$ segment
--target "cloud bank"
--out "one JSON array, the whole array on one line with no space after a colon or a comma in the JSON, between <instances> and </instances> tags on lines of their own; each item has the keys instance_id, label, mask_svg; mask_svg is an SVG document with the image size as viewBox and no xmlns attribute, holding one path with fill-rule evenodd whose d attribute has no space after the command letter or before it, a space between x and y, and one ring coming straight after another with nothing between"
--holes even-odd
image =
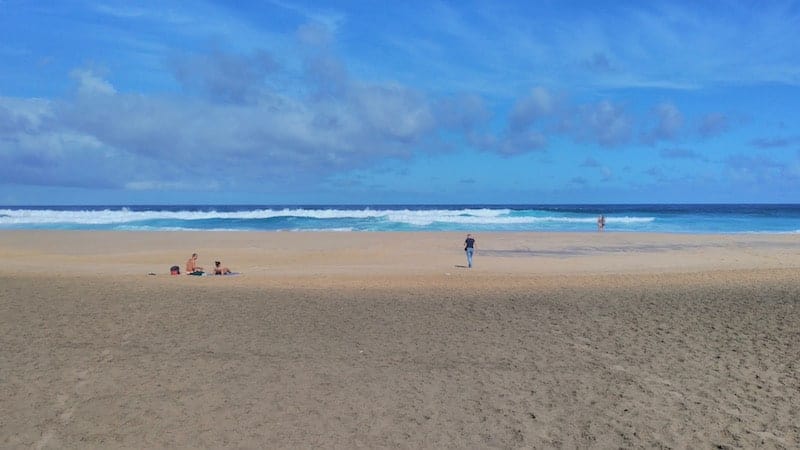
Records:
<instances>
[{"instance_id":1,"label":"cloud bank","mask_svg":"<svg viewBox=\"0 0 800 450\"><path fill-rule=\"evenodd\" d=\"M141 89L119 65L101 71L93 60L69 69L70 91L46 98L0 96L0 181L9 184L138 190L223 190L264 191L287 186L308 186L311 190L341 175L454 151L469 151L515 161L526 157L577 148L592 155L581 167L602 170L607 181L620 171L602 157L622 153L629 147L651 147L652 155L676 162L709 161L685 141L697 137L711 141L732 132L737 124L730 113L692 108L671 91L691 92L721 81L733 85L753 82L800 83L786 46L773 46L793 23L781 8L766 8L761 17L770 27L754 26L747 15L736 15L749 27L753 45L742 50L753 64L742 64L744 56L721 48L725 36L738 43L743 39L735 21L723 18L701 23L698 13L668 3L639 8L612 7L573 11L571 6L540 6L542 14L512 14L489 4L460 9L437 3L423 19L414 8L399 8L408 30L393 30L394 21L361 21L355 34L348 28L359 12L327 13L278 2L268 6L269 14L299 14L307 21L289 30L256 26L257 21L225 13L237 9L201 2L202 15L188 11L162 18L148 8L96 7L106 20L143 22L158 38L132 36L122 27L111 30L121 49L139 55L135 61L169 79L155 88ZM795 150L796 138L764 138L749 141L754 150ZM735 173L743 173L749 160L731 158L724 164ZM357 50L340 57L345 41L361 43ZM248 42L227 42L231 27ZM644 100L636 94L652 87L659 93ZM626 36L627 29L635 30L641 41ZM760 159L752 161L761 167L776 170ZM586 178L561 173L562 180ZM188 43L171 37L175 29Z\"/></svg>"},{"instance_id":2,"label":"cloud bank","mask_svg":"<svg viewBox=\"0 0 800 450\"><path fill-rule=\"evenodd\" d=\"M441 152L451 147L447 140L459 135L476 150L512 157L526 153L548 151L551 139L558 138L609 149L631 144L638 132L648 143L676 139L685 121L675 104L659 104L654 109L654 124L637 120L624 106L607 99L588 104L570 101L568 95L538 85L519 97L505 112L477 93L466 92L440 96L391 81L377 83L352 78L344 62L325 50L328 38L303 36L317 46L303 62L298 82L265 49L246 54L230 54L215 48L204 54L188 54L169 60L169 67L182 90L169 94L145 94L123 91L90 69L72 70L73 90L69 94L54 100L0 98L0 171L6 181L24 184L146 189L220 189L276 186L287 183L315 183L337 173L366 168L387 158L406 159L421 154ZM708 135L724 130L724 120L709 115L701 125Z\"/></svg>"}]
</instances>

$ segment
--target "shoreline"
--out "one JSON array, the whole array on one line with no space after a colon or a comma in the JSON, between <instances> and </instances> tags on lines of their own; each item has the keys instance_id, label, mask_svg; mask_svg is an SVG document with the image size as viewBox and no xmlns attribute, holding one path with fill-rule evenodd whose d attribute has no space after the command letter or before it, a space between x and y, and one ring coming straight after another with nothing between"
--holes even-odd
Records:
<instances>
[{"instance_id":1,"label":"shoreline","mask_svg":"<svg viewBox=\"0 0 800 450\"><path fill-rule=\"evenodd\" d=\"M487 230L591 232L597 230L597 219L603 214L607 219L607 230L616 232L719 233L798 233L797 222L800 206L795 204L702 204L530 205L411 205L159 205L55 206L49 209L0 210L0 225L13 227L45 227L50 229L161 230L265 231L270 230L295 231L417 231L437 232L447 229L465 232L480 232Z\"/></svg>"}]
</instances>

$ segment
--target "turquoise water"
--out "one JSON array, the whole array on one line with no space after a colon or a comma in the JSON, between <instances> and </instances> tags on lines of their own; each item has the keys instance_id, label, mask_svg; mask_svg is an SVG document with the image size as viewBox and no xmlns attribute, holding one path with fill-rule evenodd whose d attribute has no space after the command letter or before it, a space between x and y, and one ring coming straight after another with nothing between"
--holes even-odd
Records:
<instances>
[{"instance_id":1,"label":"turquoise water","mask_svg":"<svg viewBox=\"0 0 800 450\"><path fill-rule=\"evenodd\" d=\"M800 205L769 205L388 205L335 205L301 206L218 205L44 206L0 206L0 229L121 230L312 231L561 231L567 232L595 231L598 214L605 214L607 232L724 233L800 233Z\"/></svg>"}]
</instances>

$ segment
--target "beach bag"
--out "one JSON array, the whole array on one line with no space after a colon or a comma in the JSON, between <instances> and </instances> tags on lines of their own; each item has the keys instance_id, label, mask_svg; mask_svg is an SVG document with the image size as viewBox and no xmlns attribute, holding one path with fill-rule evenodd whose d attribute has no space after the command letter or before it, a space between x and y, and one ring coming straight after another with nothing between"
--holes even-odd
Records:
<instances>
[{"instance_id":1,"label":"beach bag","mask_svg":"<svg viewBox=\"0 0 800 450\"><path fill-rule=\"evenodd\" d=\"M179 266L172 266L170 269L170 274L173 275L178 275L180 274L180 270Z\"/></svg>"}]
</instances>

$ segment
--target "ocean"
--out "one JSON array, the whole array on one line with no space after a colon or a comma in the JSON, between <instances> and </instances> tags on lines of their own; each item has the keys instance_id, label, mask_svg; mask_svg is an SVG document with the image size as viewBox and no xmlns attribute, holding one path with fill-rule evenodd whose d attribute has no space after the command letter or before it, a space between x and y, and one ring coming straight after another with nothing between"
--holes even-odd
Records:
<instances>
[{"instance_id":1,"label":"ocean","mask_svg":"<svg viewBox=\"0 0 800 450\"><path fill-rule=\"evenodd\" d=\"M633 205L314 205L105 205L83 206L0 206L0 230L20 229L161 231L169 230L240 231L330 231L353 232L388 231L503 231L507 232L528 231L579 232L595 231L597 218L601 214L606 216L606 232L719 233L800 233L800 204L637 204Z\"/></svg>"}]
</instances>

